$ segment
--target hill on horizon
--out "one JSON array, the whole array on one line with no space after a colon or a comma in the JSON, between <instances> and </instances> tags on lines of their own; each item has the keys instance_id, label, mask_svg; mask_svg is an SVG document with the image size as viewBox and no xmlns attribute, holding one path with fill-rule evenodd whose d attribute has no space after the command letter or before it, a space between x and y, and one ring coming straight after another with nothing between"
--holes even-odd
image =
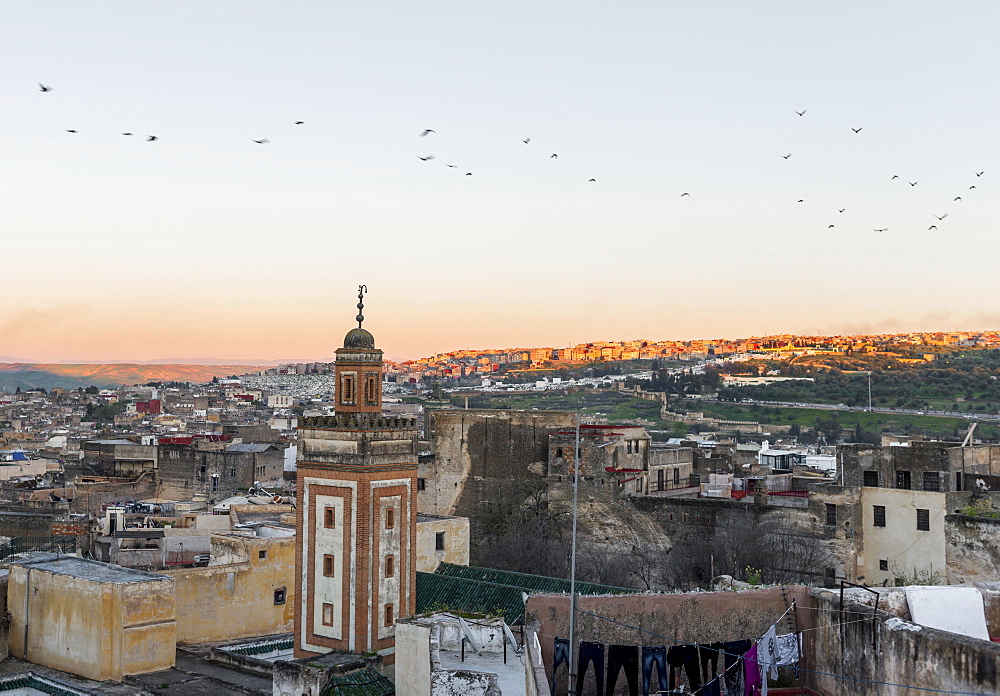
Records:
<instances>
[{"instance_id":1,"label":"hill on horizon","mask_svg":"<svg viewBox=\"0 0 1000 696\"><path fill-rule=\"evenodd\" d=\"M104 388L141 384L153 381L176 381L202 383L211 381L213 377L223 377L260 371L270 366L266 365L232 364L226 365L113 363L107 364L50 364L0 363L0 390L11 392L17 389L50 388L74 389L92 385Z\"/></svg>"}]
</instances>

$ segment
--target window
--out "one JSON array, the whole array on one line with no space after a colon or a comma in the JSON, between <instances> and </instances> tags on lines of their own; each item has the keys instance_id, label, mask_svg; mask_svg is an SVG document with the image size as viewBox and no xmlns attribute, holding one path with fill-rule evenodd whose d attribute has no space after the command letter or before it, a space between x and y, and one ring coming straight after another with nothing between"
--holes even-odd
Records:
<instances>
[{"instance_id":1,"label":"window","mask_svg":"<svg viewBox=\"0 0 1000 696\"><path fill-rule=\"evenodd\" d=\"M873 526L878 527L885 527L886 525L885 506L875 505L873 508Z\"/></svg>"},{"instance_id":2,"label":"window","mask_svg":"<svg viewBox=\"0 0 1000 696\"><path fill-rule=\"evenodd\" d=\"M260 550L258 553L258 558L261 559L266 559L267 557L267 550Z\"/></svg>"},{"instance_id":3,"label":"window","mask_svg":"<svg viewBox=\"0 0 1000 696\"><path fill-rule=\"evenodd\" d=\"M214 475L211 477L212 481L211 488L212 492L217 492L219 488L219 479L218 475Z\"/></svg>"},{"instance_id":4,"label":"window","mask_svg":"<svg viewBox=\"0 0 1000 696\"><path fill-rule=\"evenodd\" d=\"M904 489L908 490L911 489L911 473L908 471L896 471L896 489Z\"/></svg>"},{"instance_id":5,"label":"window","mask_svg":"<svg viewBox=\"0 0 1000 696\"><path fill-rule=\"evenodd\" d=\"M863 486L868 487L879 487L879 471L863 471Z\"/></svg>"},{"instance_id":6,"label":"window","mask_svg":"<svg viewBox=\"0 0 1000 696\"><path fill-rule=\"evenodd\" d=\"M673 469L673 482L675 486L679 486L680 482L680 471L679 467Z\"/></svg>"},{"instance_id":7,"label":"window","mask_svg":"<svg viewBox=\"0 0 1000 696\"><path fill-rule=\"evenodd\" d=\"M888 564L888 560L886 559L880 559L879 562L879 570L882 571L888 571L889 569Z\"/></svg>"},{"instance_id":8,"label":"window","mask_svg":"<svg viewBox=\"0 0 1000 696\"><path fill-rule=\"evenodd\" d=\"M445 532L437 532L435 536L435 550L441 551L445 550Z\"/></svg>"},{"instance_id":9,"label":"window","mask_svg":"<svg viewBox=\"0 0 1000 696\"><path fill-rule=\"evenodd\" d=\"M204 477L206 473L206 467L205 465L201 465L199 471L201 477Z\"/></svg>"},{"instance_id":10,"label":"window","mask_svg":"<svg viewBox=\"0 0 1000 696\"><path fill-rule=\"evenodd\" d=\"M328 626L333 626L333 605L329 603L323 603L322 608L322 621L323 625Z\"/></svg>"},{"instance_id":11,"label":"window","mask_svg":"<svg viewBox=\"0 0 1000 696\"><path fill-rule=\"evenodd\" d=\"M563 458L563 448L561 447L557 447L555 451L555 459L559 459Z\"/></svg>"},{"instance_id":12,"label":"window","mask_svg":"<svg viewBox=\"0 0 1000 696\"><path fill-rule=\"evenodd\" d=\"M237 473L237 472L236 468L230 468L230 476L232 477L236 477Z\"/></svg>"},{"instance_id":13,"label":"window","mask_svg":"<svg viewBox=\"0 0 1000 696\"><path fill-rule=\"evenodd\" d=\"M955 491L962 491L962 472L956 472L956 484Z\"/></svg>"},{"instance_id":14,"label":"window","mask_svg":"<svg viewBox=\"0 0 1000 696\"><path fill-rule=\"evenodd\" d=\"M353 403L355 396L355 390L354 375L343 375L341 382L341 397L340 402L346 404Z\"/></svg>"},{"instance_id":15,"label":"window","mask_svg":"<svg viewBox=\"0 0 1000 696\"><path fill-rule=\"evenodd\" d=\"M941 491L940 480L940 472L925 472L923 474L923 491Z\"/></svg>"},{"instance_id":16,"label":"window","mask_svg":"<svg viewBox=\"0 0 1000 696\"><path fill-rule=\"evenodd\" d=\"M705 521L706 525L711 525L712 521L712 517L708 516L706 516Z\"/></svg>"},{"instance_id":17,"label":"window","mask_svg":"<svg viewBox=\"0 0 1000 696\"><path fill-rule=\"evenodd\" d=\"M335 511L335 507L324 507L324 527L329 529L335 528L336 520Z\"/></svg>"},{"instance_id":18,"label":"window","mask_svg":"<svg viewBox=\"0 0 1000 696\"><path fill-rule=\"evenodd\" d=\"M283 586L274 590L274 605L284 605L286 601L287 593L286 587Z\"/></svg>"},{"instance_id":19,"label":"window","mask_svg":"<svg viewBox=\"0 0 1000 696\"><path fill-rule=\"evenodd\" d=\"M668 513L668 519L671 521L675 520L674 519L674 513Z\"/></svg>"},{"instance_id":20,"label":"window","mask_svg":"<svg viewBox=\"0 0 1000 696\"><path fill-rule=\"evenodd\" d=\"M384 624L387 628L394 624L394 604L386 604L384 611Z\"/></svg>"},{"instance_id":21,"label":"window","mask_svg":"<svg viewBox=\"0 0 1000 696\"><path fill-rule=\"evenodd\" d=\"M395 526L395 509L390 507L386 509L385 528L388 529L393 529Z\"/></svg>"},{"instance_id":22,"label":"window","mask_svg":"<svg viewBox=\"0 0 1000 696\"><path fill-rule=\"evenodd\" d=\"M385 560L385 571L384 576L387 578L394 577L395 566L394 561L394 555L388 555Z\"/></svg>"},{"instance_id":23,"label":"window","mask_svg":"<svg viewBox=\"0 0 1000 696\"><path fill-rule=\"evenodd\" d=\"M418 478L417 481L417 489L418 491L422 491L426 489L426 479L424 478Z\"/></svg>"},{"instance_id":24,"label":"window","mask_svg":"<svg viewBox=\"0 0 1000 696\"><path fill-rule=\"evenodd\" d=\"M922 531L930 531L929 518L929 509L916 509L917 517L917 530Z\"/></svg>"},{"instance_id":25,"label":"window","mask_svg":"<svg viewBox=\"0 0 1000 696\"><path fill-rule=\"evenodd\" d=\"M827 503L829 504L825 504L826 525L837 525L837 507L835 504L831 504Z\"/></svg>"},{"instance_id":26,"label":"window","mask_svg":"<svg viewBox=\"0 0 1000 696\"><path fill-rule=\"evenodd\" d=\"M324 555L323 560L323 575L329 577L333 577L335 569L335 560L333 555Z\"/></svg>"}]
</instances>

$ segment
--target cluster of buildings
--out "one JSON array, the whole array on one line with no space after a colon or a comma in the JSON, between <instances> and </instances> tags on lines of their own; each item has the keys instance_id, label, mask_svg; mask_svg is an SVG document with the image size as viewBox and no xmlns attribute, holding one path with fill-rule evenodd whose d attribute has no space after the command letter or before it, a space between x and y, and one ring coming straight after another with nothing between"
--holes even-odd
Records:
<instances>
[{"instance_id":1,"label":"cluster of buildings","mask_svg":"<svg viewBox=\"0 0 1000 696\"><path fill-rule=\"evenodd\" d=\"M687 694L713 682L721 695L731 644L754 644L772 629L793 638L798 650L777 679L802 694L876 694L926 688L987 693L1000 691L1000 574L1000 521L986 516L1000 490L1000 445L895 438L880 445L844 445L819 453L790 442L743 444L694 436L658 443L642 425L579 421L576 412L456 409L439 402L419 410L386 400L387 384L410 367L389 369L360 315L332 364L307 367L302 374L263 374L255 384L232 379L190 388L31 392L0 397L0 605L0 691L28 694L270 693L276 696L562 694L576 678L584 693L613 693L616 680L637 694L640 654L644 686L666 683L666 661L687 667L669 683ZM657 568L683 565L700 591L672 592L579 582L574 612L565 579L469 565L471 555L494 537L486 511L525 504L525 480L533 483L534 506L580 511L581 534L612 549L637 543L637 529L659 539ZM926 595L894 587L902 581L932 587L957 623L927 610ZM319 394L288 394L282 380L322 377L333 389ZM753 562L756 574L784 585L765 589L738 580ZM654 345L601 344L612 360ZM719 662L687 669L712 644ZM537 362L560 359L553 350Z\"/></svg>"}]
</instances>

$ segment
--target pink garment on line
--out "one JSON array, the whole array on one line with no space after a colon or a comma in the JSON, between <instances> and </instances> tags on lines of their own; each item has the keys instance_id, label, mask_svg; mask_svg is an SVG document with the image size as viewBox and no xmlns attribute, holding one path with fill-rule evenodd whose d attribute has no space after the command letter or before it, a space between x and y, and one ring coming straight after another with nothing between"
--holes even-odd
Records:
<instances>
[{"instance_id":1,"label":"pink garment on line","mask_svg":"<svg viewBox=\"0 0 1000 696\"><path fill-rule=\"evenodd\" d=\"M744 687L744 696L754 696L758 688L761 684L761 676L757 656L757 645L755 644L743 655L743 665L745 678Z\"/></svg>"}]
</instances>

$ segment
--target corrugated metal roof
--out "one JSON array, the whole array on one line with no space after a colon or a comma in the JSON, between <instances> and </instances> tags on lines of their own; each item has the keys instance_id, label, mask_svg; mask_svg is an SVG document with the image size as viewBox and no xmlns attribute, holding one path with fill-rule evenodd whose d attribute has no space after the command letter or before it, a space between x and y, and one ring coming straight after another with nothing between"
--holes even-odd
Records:
<instances>
[{"instance_id":1,"label":"corrugated metal roof","mask_svg":"<svg viewBox=\"0 0 1000 696\"><path fill-rule=\"evenodd\" d=\"M435 609L446 608L453 610L489 614L502 614L508 625L523 622L524 609L522 593L569 593L569 580L501 570L442 563L434 574L417 573L417 612L421 613ZM610 586L584 582L576 582L577 592L582 595L637 593L636 589Z\"/></svg>"},{"instance_id":2,"label":"corrugated metal roof","mask_svg":"<svg viewBox=\"0 0 1000 696\"><path fill-rule=\"evenodd\" d=\"M266 451L273 446L269 444L259 444L241 443L239 444L232 444L226 447L225 451L230 452L257 453L261 453Z\"/></svg>"},{"instance_id":3,"label":"corrugated metal roof","mask_svg":"<svg viewBox=\"0 0 1000 696\"><path fill-rule=\"evenodd\" d=\"M341 674L335 674L326 686L325 696L392 696L395 692L395 686L389 679L371 667L366 667L362 669Z\"/></svg>"}]
</instances>

